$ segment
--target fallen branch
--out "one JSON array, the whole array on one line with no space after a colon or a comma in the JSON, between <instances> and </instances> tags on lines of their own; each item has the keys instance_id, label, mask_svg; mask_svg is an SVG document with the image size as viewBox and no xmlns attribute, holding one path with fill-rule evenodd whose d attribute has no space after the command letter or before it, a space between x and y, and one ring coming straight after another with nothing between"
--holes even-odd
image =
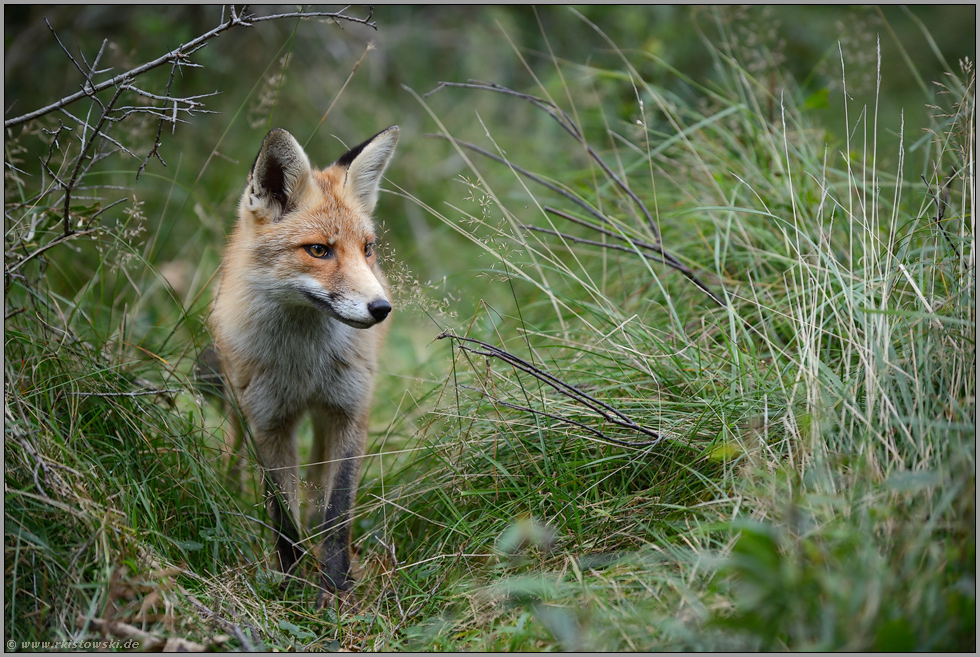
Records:
<instances>
[{"instance_id":1,"label":"fallen branch","mask_svg":"<svg viewBox=\"0 0 980 657\"><path fill-rule=\"evenodd\" d=\"M182 388L169 389L141 390L122 392L70 392L70 396L81 397L135 397L151 395L166 394L176 394L182 392Z\"/></svg>"},{"instance_id":2,"label":"fallen branch","mask_svg":"<svg viewBox=\"0 0 980 657\"><path fill-rule=\"evenodd\" d=\"M599 430L585 425L577 421L495 399L487 393L488 397L508 407L549 417L579 426L604 439L623 446L639 447L656 445L664 439L663 435L659 432L636 422L611 405L596 398L569 384L515 355L476 339L443 332L436 339L448 338L455 341L459 348L469 353L502 360L515 368L532 376L558 392L601 416L606 421L620 427L630 429L651 437L653 440L642 442L629 442L611 438ZM477 344L480 348L472 348L469 344Z\"/></svg>"}]
</instances>

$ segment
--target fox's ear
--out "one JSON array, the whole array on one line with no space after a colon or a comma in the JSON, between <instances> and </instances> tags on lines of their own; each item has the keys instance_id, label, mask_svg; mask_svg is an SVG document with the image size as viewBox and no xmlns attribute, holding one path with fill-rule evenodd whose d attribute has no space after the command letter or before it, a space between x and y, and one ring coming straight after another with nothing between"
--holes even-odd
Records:
<instances>
[{"instance_id":1,"label":"fox's ear","mask_svg":"<svg viewBox=\"0 0 980 657\"><path fill-rule=\"evenodd\" d=\"M251 170L248 187L246 191L246 207L251 211L274 222L279 220L290 206L290 201L309 179L311 174L311 166L308 158L301 146L290 133L282 129L277 128L270 131L265 138Z\"/></svg>"},{"instance_id":2,"label":"fox's ear","mask_svg":"<svg viewBox=\"0 0 980 657\"><path fill-rule=\"evenodd\" d=\"M372 212L377 202L380 180L392 157L400 132L398 126L391 126L354 148L338 159L335 164L347 168L345 186L354 196L360 200L367 212Z\"/></svg>"}]
</instances>

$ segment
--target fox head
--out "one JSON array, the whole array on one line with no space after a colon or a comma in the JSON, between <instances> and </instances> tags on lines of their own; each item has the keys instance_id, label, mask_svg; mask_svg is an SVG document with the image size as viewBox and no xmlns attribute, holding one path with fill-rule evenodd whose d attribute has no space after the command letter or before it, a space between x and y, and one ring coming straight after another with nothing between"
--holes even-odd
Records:
<instances>
[{"instance_id":1,"label":"fox head","mask_svg":"<svg viewBox=\"0 0 980 657\"><path fill-rule=\"evenodd\" d=\"M381 177L390 161L399 136L399 127L392 126L350 150L329 167L321 170L313 168L304 150L291 134L281 129L272 129L265 138L251 170L241 202L239 230L250 261L249 280L281 303L310 305L355 328L368 328L385 319L392 309L376 266L375 244L376 236L372 213L377 202Z\"/></svg>"}]
</instances>

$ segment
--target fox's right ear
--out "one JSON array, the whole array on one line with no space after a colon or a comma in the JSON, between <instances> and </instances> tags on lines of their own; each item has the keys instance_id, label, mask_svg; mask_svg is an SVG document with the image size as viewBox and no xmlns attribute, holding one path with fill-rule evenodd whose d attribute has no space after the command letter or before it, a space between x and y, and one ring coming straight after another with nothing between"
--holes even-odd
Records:
<instances>
[{"instance_id":1,"label":"fox's right ear","mask_svg":"<svg viewBox=\"0 0 980 657\"><path fill-rule=\"evenodd\" d=\"M391 159L399 136L399 126L391 126L344 154L335 164L347 169L345 186L361 203L368 213L372 212L377 202L381 178Z\"/></svg>"},{"instance_id":2,"label":"fox's right ear","mask_svg":"<svg viewBox=\"0 0 980 657\"><path fill-rule=\"evenodd\" d=\"M290 133L282 129L277 128L270 131L265 138L251 170L246 191L245 207L258 216L274 222L279 221L290 207L292 198L309 180L311 173L311 166L308 158L301 146Z\"/></svg>"}]
</instances>

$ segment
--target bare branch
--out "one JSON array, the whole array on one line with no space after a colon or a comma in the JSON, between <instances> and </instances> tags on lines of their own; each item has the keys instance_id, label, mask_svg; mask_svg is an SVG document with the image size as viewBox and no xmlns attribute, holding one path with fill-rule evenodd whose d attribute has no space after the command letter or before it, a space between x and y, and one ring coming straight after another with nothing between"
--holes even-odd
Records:
<instances>
[{"instance_id":1,"label":"bare branch","mask_svg":"<svg viewBox=\"0 0 980 657\"><path fill-rule=\"evenodd\" d=\"M352 22L376 29L372 11L364 18L348 15L349 8L327 12L291 11L256 17L242 7L223 8L218 25L163 55L100 82L96 79L110 74L113 69L103 66L109 40L103 39L93 59L89 60L78 48L68 49L49 22L44 21L58 46L84 79L79 90L35 111L5 121L5 127L10 128L59 111L75 125L70 127L59 117L55 128L40 126L48 148L37 153L40 166L40 178L32 196L5 205L5 216L10 227L21 226L22 230L9 229L5 234L5 275L7 281L20 280L31 290L22 268L33 259L45 263L44 253L72 239L97 233L93 221L126 199L102 204L102 194L112 186L87 187L87 177L97 163L120 152L142 161L135 176L138 181L153 158L167 166L160 152L164 125L176 126L198 113L210 113L203 100L219 93L182 96L174 94L174 84L183 67L200 67L188 59L216 37L230 29L250 27L257 23L276 20L325 19L335 23ZM114 126L137 114L148 115L157 121L156 135L148 153L137 155L124 143L126 139L113 137ZM140 80L142 75L164 65L172 67L164 89L145 86ZM84 222L80 224L72 206L91 199L101 204L83 211ZM87 99L85 110L69 107L73 102ZM9 174L19 171L13 161L4 160ZM10 213L13 208L22 208L23 216L16 218ZM8 317L23 311L5 311Z\"/></svg>"},{"instance_id":2,"label":"bare branch","mask_svg":"<svg viewBox=\"0 0 980 657\"><path fill-rule=\"evenodd\" d=\"M62 108L80 99L123 84L146 72L171 62L180 62L215 37L235 27L250 27L255 23L288 18L330 18L336 21L344 21L363 24L376 30L376 24L371 21L373 11L364 19L350 16L342 12L288 12L261 17L255 17L250 15L240 16L232 9L230 19L187 43L151 61L97 84L88 84L81 90L35 111L5 121L4 126L8 128L30 121ZM88 77L71 54L62 46L62 48L83 75Z\"/></svg>"}]
</instances>

